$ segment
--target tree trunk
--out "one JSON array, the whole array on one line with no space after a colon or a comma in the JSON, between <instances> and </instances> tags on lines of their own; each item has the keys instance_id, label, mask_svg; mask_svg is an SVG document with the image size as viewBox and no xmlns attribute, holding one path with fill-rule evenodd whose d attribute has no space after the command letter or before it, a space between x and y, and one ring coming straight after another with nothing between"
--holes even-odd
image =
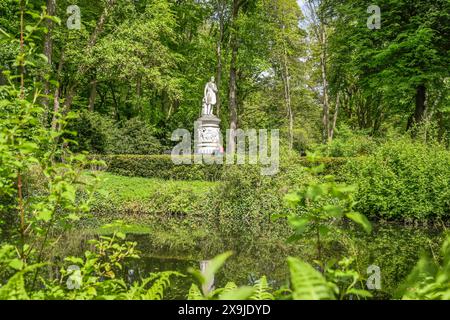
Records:
<instances>
[{"instance_id":1,"label":"tree trunk","mask_svg":"<svg viewBox=\"0 0 450 320\"><path fill-rule=\"evenodd\" d=\"M290 75L288 65L287 54L287 50L285 41L283 39L284 51L284 69L285 77L284 75L285 94L285 98L286 106L289 122L289 149L292 150L293 146L293 141L294 137L293 132L294 121L292 108L291 105L290 82ZM283 28L283 32L285 28L285 26L284 25Z\"/></svg>"},{"instance_id":2,"label":"tree trunk","mask_svg":"<svg viewBox=\"0 0 450 320\"><path fill-rule=\"evenodd\" d=\"M233 0L232 22L232 26L230 42L231 52L232 50L230 68L229 91L229 101L230 123L230 129L228 143L228 149L231 155L235 153L236 141L235 133L237 128L237 120L238 122L237 113L237 66L238 44L238 39L236 27L237 27L236 22L239 13L240 1L238 0Z\"/></svg>"},{"instance_id":3,"label":"tree trunk","mask_svg":"<svg viewBox=\"0 0 450 320\"><path fill-rule=\"evenodd\" d=\"M323 143L327 143L329 139L329 107L328 92L328 88L326 68L326 40L327 42L326 35L325 27L322 23L320 34L321 52L320 65L321 63L321 72L323 92L323 117L322 121L323 125Z\"/></svg>"},{"instance_id":4,"label":"tree trunk","mask_svg":"<svg viewBox=\"0 0 450 320\"><path fill-rule=\"evenodd\" d=\"M415 111L413 116L409 119L407 127L407 130L411 129L414 125L419 124L424 120L424 118L426 111L426 88L424 84L420 84L416 89L415 106Z\"/></svg>"},{"instance_id":5,"label":"tree trunk","mask_svg":"<svg viewBox=\"0 0 450 320\"><path fill-rule=\"evenodd\" d=\"M137 104L137 109L139 113L142 113L142 106L141 102L142 98L142 76L140 75L138 75L136 82L136 86Z\"/></svg>"},{"instance_id":6,"label":"tree trunk","mask_svg":"<svg viewBox=\"0 0 450 320\"><path fill-rule=\"evenodd\" d=\"M426 111L426 106L425 102L426 98L426 87L423 85L419 85L416 91L416 107L414 117L414 119L416 123L420 123L423 119Z\"/></svg>"},{"instance_id":7,"label":"tree trunk","mask_svg":"<svg viewBox=\"0 0 450 320\"><path fill-rule=\"evenodd\" d=\"M332 125L330 129L329 138L330 143L333 139L336 126L339 109L340 97L339 93L338 92L336 99L336 101L334 113Z\"/></svg>"},{"instance_id":8,"label":"tree trunk","mask_svg":"<svg viewBox=\"0 0 450 320\"><path fill-rule=\"evenodd\" d=\"M50 71L52 67L53 45L52 33L53 27L53 21L46 18L45 25L49 31L45 34L44 43L44 54L48 60L48 64ZM44 97L41 103L45 106L45 111L44 120L47 125L47 114L48 110L49 102L48 96L50 95L50 84L48 80L44 80ZM54 17L56 10L56 0L47 0L46 3L47 10L47 14Z\"/></svg>"},{"instance_id":9,"label":"tree trunk","mask_svg":"<svg viewBox=\"0 0 450 320\"><path fill-rule=\"evenodd\" d=\"M55 90L54 97L53 110L53 114L51 126L52 130L56 130L57 126L57 120L58 118L57 113L59 112L60 106L60 85L57 85ZM63 68L65 56L64 47L61 52L60 60L58 65L57 76L57 81L60 82L62 70Z\"/></svg>"},{"instance_id":10,"label":"tree trunk","mask_svg":"<svg viewBox=\"0 0 450 320\"><path fill-rule=\"evenodd\" d=\"M225 4L223 0L219 0L218 3L219 25L219 38L217 42L217 67L216 84L219 91L217 95L216 112L217 117L220 117L221 102L220 95L220 91L222 75L222 45L224 34L224 10Z\"/></svg>"},{"instance_id":11,"label":"tree trunk","mask_svg":"<svg viewBox=\"0 0 450 320\"><path fill-rule=\"evenodd\" d=\"M117 121L121 121L120 120L119 103L118 102L113 85L110 83L109 85L110 89L114 104L115 108L116 117Z\"/></svg>"},{"instance_id":12,"label":"tree trunk","mask_svg":"<svg viewBox=\"0 0 450 320\"><path fill-rule=\"evenodd\" d=\"M89 111L93 112L94 111L95 101L97 93L97 80L95 79L93 79L90 84L91 89L90 87L89 105Z\"/></svg>"}]
</instances>

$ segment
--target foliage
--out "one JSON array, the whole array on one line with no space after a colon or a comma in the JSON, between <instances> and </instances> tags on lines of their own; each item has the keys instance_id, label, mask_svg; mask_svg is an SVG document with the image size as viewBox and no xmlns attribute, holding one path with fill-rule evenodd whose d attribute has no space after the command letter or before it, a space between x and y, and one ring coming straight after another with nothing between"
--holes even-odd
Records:
<instances>
[{"instance_id":1,"label":"foliage","mask_svg":"<svg viewBox=\"0 0 450 320\"><path fill-rule=\"evenodd\" d=\"M333 32L328 45L330 56L328 65L331 74L329 78L331 90L341 94L343 114L354 127L371 129L374 133L382 130L383 124L398 129L411 128L413 123L419 123L427 118L445 117L441 110L445 107L445 99L439 98L446 95L446 80L449 76L448 65L449 61L448 46L444 39L448 38L449 4L447 0L405 2L401 1L383 0L376 3L381 11L381 28L369 29L367 23L370 14L366 13L368 6L366 1L359 0L348 2L333 0L320 1L322 9L333 24ZM426 96L428 106L424 106L424 96ZM443 121L440 128L444 128Z\"/></svg>"},{"instance_id":2,"label":"foliage","mask_svg":"<svg viewBox=\"0 0 450 320\"><path fill-rule=\"evenodd\" d=\"M25 11L25 7L21 5L19 12L21 16L26 14L32 17L28 24L22 23L20 27L20 41L13 35L2 30L1 43L13 44L20 48L13 63L16 67L17 75L8 71L2 72L8 82L0 86L0 110L2 114L0 121L0 196L2 200L0 207L1 214L12 217L6 225L8 243L2 245L2 264L6 263L8 267L3 269L6 274L1 274L6 283L2 288L2 298L29 298L28 291L35 288L39 269L43 265L44 251L48 243L49 233L70 227L70 223L79 219L81 213L86 213L89 209L89 201L98 180L95 174L90 173L91 179L86 183L81 174L84 167L91 164L101 164L96 161L89 161L85 154L74 154L65 148L69 140L63 136L68 119L74 117L72 113L61 114L57 113L53 114L54 126L47 128L42 121L48 111L41 103L41 86L32 75L36 75L36 69L45 59L42 54L36 54L36 42L40 33L46 31L41 22L47 18L59 24L60 20L43 12ZM40 193L28 193L24 181L36 171L41 172ZM79 185L84 185L86 197L83 201L78 198L76 190Z\"/></svg>"},{"instance_id":3,"label":"foliage","mask_svg":"<svg viewBox=\"0 0 450 320\"><path fill-rule=\"evenodd\" d=\"M295 300L329 300L334 299L333 292L326 280L319 271L315 270L312 266L296 258L290 257L288 261L291 277L291 282L293 290L292 297Z\"/></svg>"},{"instance_id":4,"label":"foliage","mask_svg":"<svg viewBox=\"0 0 450 320\"><path fill-rule=\"evenodd\" d=\"M338 268L333 268L335 263L333 260L325 261L322 251L324 246L323 241L331 236L329 234L341 234L345 232L341 226L343 218L347 218L359 225L369 234L372 230L372 226L365 216L353 210L354 202L353 198L354 188L341 184L336 184L332 176L325 176L323 182L314 182L301 186L299 190L287 194L284 199L294 210L291 214L277 216L273 218L287 216L290 226L294 229L294 233L287 241L297 241L305 236L312 236L316 237L317 258L316 262L319 266L319 270L329 277L329 281L317 270L303 261L292 257L288 258L288 263L290 268L292 285L292 299L311 300L334 299L336 294L341 300L352 293L366 298L371 296L368 292L354 287L361 278L358 272L350 268L353 259L345 258L337 263ZM323 165L304 169L314 175L322 171L324 167ZM314 162L316 155L309 155L311 161Z\"/></svg>"},{"instance_id":5,"label":"foliage","mask_svg":"<svg viewBox=\"0 0 450 320\"><path fill-rule=\"evenodd\" d=\"M371 155L364 158L354 160L349 162L344 169L344 179L358 186L358 192L356 196L358 198L357 209L368 216L390 219L412 219L438 217L447 217L450 212L450 171L448 170L450 162L450 153L438 144L427 145L423 143L414 141L407 137L403 137L388 142L382 145Z\"/></svg>"},{"instance_id":6,"label":"foliage","mask_svg":"<svg viewBox=\"0 0 450 320\"><path fill-rule=\"evenodd\" d=\"M250 287L238 287L233 283L229 283L223 288L215 289L211 291L207 291L207 287L214 278L215 273L220 269L225 262L232 254L232 252L226 252L219 255L210 260L206 268L203 272L191 268L189 272L194 275L202 287L202 292L196 284L192 284L188 296L188 300L213 300L217 299L222 300L246 300L253 294L254 289Z\"/></svg>"},{"instance_id":7,"label":"foliage","mask_svg":"<svg viewBox=\"0 0 450 320\"><path fill-rule=\"evenodd\" d=\"M182 181L151 179L136 177L126 177L118 176L107 173L101 173L102 182L99 185L99 190L91 204L91 212L97 217L102 217L110 219L116 216L129 217L151 215L158 217L177 215L191 215L199 212L202 208L202 204L206 201L208 193L213 189L216 184L212 182L196 181Z\"/></svg>"},{"instance_id":8,"label":"foliage","mask_svg":"<svg viewBox=\"0 0 450 320\"><path fill-rule=\"evenodd\" d=\"M163 298L164 292L170 285L170 276L183 276L181 273L167 271L153 274L143 279L134 282L128 285L124 279L124 271L126 261L130 259L139 259L138 251L136 249L137 242L123 242L125 235L120 232L114 232L112 236L100 236L99 240L91 240L90 243L94 246L94 251L85 251L84 258L76 257L66 257L65 262L71 264L71 268L61 268L61 278L53 281L45 283L46 288L35 294L36 298L51 299L73 299L77 300L98 299L105 299L109 300L116 299L120 300L124 299L143 300L159 300ZM73 266L79 267L76 270ZM113 226L118 226L116 222Z\"/></svg>"},{"instance_id":9,"label":"foliage","mask_svg":"<svg viewBox=\"0 0 450 320\"><path fill-rule=\"evenodd\" d=\"M317 182L313 181L308 184L301 186L295 191L287 194L284 198L288 205L293 209L293 213L274 216L273 218L287 217L290 226L294 229L294 233L287 241L297 241L306 235L309 236L313 235L317 241L316 245L317 249L317 258L323 271L325 264L322 255L322 244L321 239L326 238L329 234L342 232L341 227L343 218L351 220L362 227L366 232L370 233L372 228L371 224L365 216L353 210L355 202L353 196L355 188L344 184L337 184L332 176L324 176L323 182ZM325 167L322 165L304 169L314 175L322 171ZM311 162L317 156L310 154Z\"/></svg>"},{"instance_id":10,"label":"foliage","mask_svg":"<svg viewBox=\"0 0 450 320\"><path fill-rule=\"evenodd\" d=\"M450 238L448 236L441 249L441 263L426 256L422 256L408 277L403 285L399 288L398 293L403 299L412 300L410 299L431 300L450 300L450 281L449 277L450 273Z\"/></svg>"},{"instance_id":11,"label":"foliage","mask_svg":"<svg viewBox=\"0 0 450 320\"><path fill-rule=\"evenodd\" d=\"M291 273L290 285L273 292L272 283L264 277L241 288L235 281L210 292L204 289L231 253L216 256L204 273L192 271L201 285L192 284L189 299L342 299L371 297L362 287L364 263L381 262L386 289L374 297L389 296L395 283L406 275L425 237L400 236L393 241L383 233L371 240L351 228L350 219L369 233L372 227L366 218L397 220L419 224L438 223L450 216L450 156L444 145L449 131L449 0L415 1L380 0L382 29L367 29L366 1L308 0L302 3L317 10L307 22L297 0L208 1L142 0L75 1L82 11L80 30L66 28L67 8L73 1L47 1L47 9L37 1L7 0L0 2L0 299L163 299L175 272L159 272L129 284L126 279L126 265L138 257L135 242L125 241L124 230L146 231L172 249L181 243L200 254L237 245L243 256L262 241L275 245L285 235L290 224L303 250L304 261L290 257L288 263ZM160 155L171 148L170 133L177 128L192 129L193 120L198 119L204 83L212 75L216 75L219 94L215 111L223 127L280 129L282 157L278 176L261 177L259 166L175 165L168 154ZM442 257L422 258L398 294L405 299L449 299L449 239L442 248ZM82 255L66 257L62 264L51 260L66 230L120 217L131 221L145 213L147 226L109 225ZM106 174L105 190L97 191L100 179L95 170L85 170L103 168L122 177ZM320 160L300 157L309 148L330 156ZM377 138L390 130L400 134L410 130L412 137L399 135L386 142ZM316 268L306 262L312 260L312 243L317 249ZM287 222L270 220L279 216L288 217ZM322 134L327 144L315 146ZM431 252L439 244L428 242ZM90 158L84 151L101 154ZM338 184L331 174L346 184ZM285 208L282 198L292 205Z\"/></svg>"},{"instance_id":12,"label":"foliage","mask_svg":"<svg viewBox=\"0 0 450 320\"><path fill-rule=\"evenodd\" d=\"M107 153L114 154L159 154L162 149L159 141L154 136L156 130L147 123L137 118L133 118L126 121L121 122L119 129L116 134L110 136L110 140L109 147L106 149Z\"/></svg>"},{"instance_id":13,"label":"foliage","mask_svg":"<svg viewBox=\"0 0 450 320\"><path fill-rule=\"evenodd\" d=\"M154 136L155 130L147 123L137 118L133 118L116 124L113 120L106 118L95 112L82 112L77 118L69 123L68 127L72 132L77 132L76 141L71 147L74 152L87 151L91 153L104 154L158 154L161 150L161 146L158 140Z\"/></svg>"},{"instance_id":14,"label":"foliage","mask_svg":"<svg viewBox=\"0 0 450 320\"><path fill-rule=\"evenodd\" d=\"M376 141L373 137L367 136L367 134L363 132L353 132L349 127L345 125L341 125L336 131L336 138L324 145L320 145L315 148L315 152L320 152L324 155L330 157L356 157L361 156L368 155L372 153L376 147Z\"/></svg>"},{"instance_id":15,"label":"foliage","mask_svg":"<svg viewBox=\"0 0 450 320\"><path fill-rule=\"evenodd\" d=\"M106 161L106 171L119 175L152 178L180 180L198 180L213 181L220 178L222 170L222 165L216 164L209 165L205 164L182 164L178 165L173 162L170 155L110 155L106 156L95 156Z\"/></svg>"},{"instance_id":16,"label":"foliage","mask_svg":"<svg viewBox=\"0 0 450 320\"><path fill-rule=\"evenodd\" d=\"M106 165L103 169L114 174L133 177L157 178L171 180L195 180L216 181L221 180L225 181L235 173L250 171L249 166L242 166L214 164L195 164L193 156L178 156L185 160L191 160L193 164L182 164L178 165L174 163L170 155L96 155L91 158L104 161ZM311 167L317 162L325 165L325 172L330 174L338 171L347 162L348 158L342 158L322 157L311 162L309 158L296 155L280 154L281 168L281 174L294 176L298 173L302 166Z\"/></svg>"}]
</instances>

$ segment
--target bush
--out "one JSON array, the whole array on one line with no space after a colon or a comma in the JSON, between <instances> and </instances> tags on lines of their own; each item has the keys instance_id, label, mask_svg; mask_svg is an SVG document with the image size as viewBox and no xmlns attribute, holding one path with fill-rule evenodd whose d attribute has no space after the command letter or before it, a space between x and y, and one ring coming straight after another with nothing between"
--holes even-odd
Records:
<instances>
[{"instance_id":1,"label":"bush","mask_svg":"<svg viewBox=\"0 0 450 320\"><path fill-rule=\"evenodd\" d=\"M349 127L342 125L337 132L336 138L329 143L325 145L316 146L316 150L321 152L324 155L330 157L352 157L366 155L371 154L375 150L377 143L373 138L362 132L353 132Z\"/></svg>"},{"instance_id":2,"label":"bush","mask_svg":"<svg viewBox=\"0 0 450 320\"><path fill-rule=\"evenodd\" d=\"M450 153L441 146L437 144L426 145L419 142L415 142L407 136L394 141L390 141L380 146L373 155L351 161L344 167L344 173L345 179L359 186L357 210L365 214L390 219L403 219L450 216Z\"/></svg>"},{"instance_id":3,"label":"bush","mask_svg":"<svg viewBox=\"0 0 450 320\"><path fill-rule=\"evenodd\" d=\"M95 112L81 112L77 118L69 122L68 129L77 133L76 137L70 137L77 142L70 145L71 150L75 152L86 151L103 154L107 151L112 137L116 137L118 134L118 130L115 125L113 120L107 118Z\"/></svg>"},{"instance_id":4,"label":"bush","mask_svg":"<svg viewBox=\"0 0 450 320\"><path fill-rule=\"evenodd\" d=\"M85 151L100 154L158 154L162 149L160 142L154 136L155 130L147 123L137 118L133 118L117 124L111 119L109 119L95 112L90 112L86 111L80 113L78 118L73 120L69 124L68 129L78 133L73 139L78 143L71 144L71 149L76 152Z\"/></svg>"},{"instance_id":5,"label":"bush","mask_svg":"<svg viewBox=\"0 0 450 320\"><path fill-rule=\"evenodd\" d=\"M139 154L143 155L150 154L157 154L161 152L162 148L160 142L154 136L155 131L153 127L138 118L132 118L132 119L122 122L115 135L111 137L106 153L111 154Z\"/></svg>"}]
</instances>

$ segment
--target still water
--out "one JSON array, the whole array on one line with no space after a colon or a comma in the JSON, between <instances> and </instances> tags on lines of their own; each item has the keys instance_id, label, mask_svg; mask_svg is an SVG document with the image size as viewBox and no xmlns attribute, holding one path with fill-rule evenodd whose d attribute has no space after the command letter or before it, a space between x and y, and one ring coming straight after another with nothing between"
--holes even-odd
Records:
<instances>
[{"instance_id":1,"label":"still water","mask_svg":"<svg viewBox=\"0 0 450 320\"><path fill-rule=\"evenodd\" d=\"M370 235L355 231L351 231L351 240L346 239L346 243L350 243L351 251L339 241L329 242L322 251L328 259L351 255L351 252L357 252L357 259L355 265L363 275L368 266L374 264L380 267L382 275L382 289L374 293L374 297L383 298L389 297L411 270L422 253L439 252L439 248L443 238L442 229L436 228L391 225L375 225L374 232ZM223 287L227 282L232 281L239 285L251 285L263 275L267 276L270 285L276 290L289 283L289 271L285 260L289 255L299 257L309 262L313 261L316 257L316 249L314 243L311 239L305 239L291 245L281 242L267 244L247 243L242 242L238 239L230 239L228 248L236 252L216 275L215 280L216 287ZM152 243L151 235L133 235L130 239L138 242L142 259L130 263L127 267L130 281L153 272L164 271L177 271L183 273L187 277L173 278L172 285L165 295L165 299L185 299L191 285L196 280L186 271L190 268L199 269L200 261L212 258L218 253L210 243L205 242L206 250L202 250L202 244L195 250L180 251L175 248L155 248L147 243Z\"/></svg>"}]
</instances>

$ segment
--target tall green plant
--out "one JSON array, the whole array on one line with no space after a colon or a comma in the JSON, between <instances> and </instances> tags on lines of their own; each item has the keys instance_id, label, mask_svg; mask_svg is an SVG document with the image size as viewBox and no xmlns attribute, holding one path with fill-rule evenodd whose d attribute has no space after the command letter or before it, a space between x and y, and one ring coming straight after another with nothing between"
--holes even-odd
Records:
<instances>
[{"instance_id":1,"label":"tall green plant","mask_svg":"<svg viewBox=\"0 0 450 320\"><path fill-rule=\"evenodd\" d=\"M8 265L15 270L2 290L12 283L19 284L21 288L34 288L37 278L37 271L44 259L44 250L49 243L51 233L69 226L71 221L79 220L81 214L88 211L90 198L97 181L96 176L92 175L94 179L86 180L82 174L82 170L89 162L84 154L73 154L64 147L69 141L63 137L65 124L74 114L54 114L57 126L48 129L42 119L49 112L41 103L43 96L41 86L37 80L35 67L46 57L36 52L36 43L46 31L42 21L49 19L59 24L60 19L46 14L45 7L41 13L28 8L26 1L19 1L18 17L20 21L20 28L16 36L1 29L1 44L9 44L18 48L18 54L13 62L18 73L2 72L8 83L0 87L0 112L2 116L0 120L0 210L4 216L9 217L5 229L14 230L7 235L10 242L1 248L15 256ZM34 192L32 187L27 183L38 174L42 192ZM84 185L89 196L83 201L77 197L77 189L78 185ZM34 277L25 278L33 270Z\"/></svg>"}]
</instances>

